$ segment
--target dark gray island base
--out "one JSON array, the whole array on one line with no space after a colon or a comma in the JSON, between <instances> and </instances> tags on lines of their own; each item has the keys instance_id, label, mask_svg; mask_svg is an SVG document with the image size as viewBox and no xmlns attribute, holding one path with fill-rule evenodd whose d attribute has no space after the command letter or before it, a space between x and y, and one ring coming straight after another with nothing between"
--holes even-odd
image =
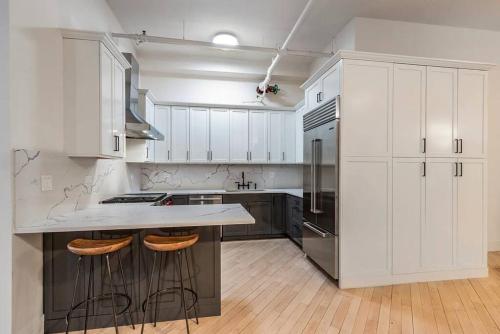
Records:
<instances>
[{"instance_id":1,"label":"dark gray island base","mask_svg":"<svg viewBox=\"0 0 500 334\"><path fill-rule=\"evenodd\" d=\"M134 239L131 246L121 251L127 287L132 301L132 317L135 324L140 324L142 320L141 306L146 296L148 278L151 272L153 253L144 247L142 241L146 234L176 235L194 232L200 234L200 240L192 247L192 251L187 253L194 269L194 285L199 297L199 306L198 313L200 317L217 316L221 315L221 260L220 241L221 235L220 226L209 226L205 227L125 230L80 232L45 233L43 238L44 260L43 278L44 282L44 299L45 333L64 332L66 326L65 317L71 301L76 273L77 256L69 252L66 247L67 243L76 238L107 239L133 235ZM104 328L113 326L112 306L109 300L89 305L89 316L88 328ZM163 294L159 304L158 321L178 320L184 318L181 308L180 294ZM93 289L94 296L110 292L109 280L106 274L105 257L95 257L94 262ZM85 300L87 292L90 258L84 258L76 300ZM166 257L167 270L162 278L162 289L173 285L178 279L174 270L173 253ZM84 326L85 304L72 315L70 331L82 330ZM121 283L117 259L113 254L110 258L115 286L118 292L124 292ZM129 319L125 316L118 316L119 325L127 325ZM126 306L126 300L117 297L118 310ZM146 322L152 322L153 307L149 307ZM153 286L156 290L156 279Z\"/></svg>"}]
</instances>

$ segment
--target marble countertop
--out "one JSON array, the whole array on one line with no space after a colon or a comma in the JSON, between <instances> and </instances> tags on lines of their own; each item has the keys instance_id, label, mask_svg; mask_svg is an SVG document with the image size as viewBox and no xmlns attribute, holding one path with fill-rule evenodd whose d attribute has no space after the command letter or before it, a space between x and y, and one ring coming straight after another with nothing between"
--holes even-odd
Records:
<instances>
[{"instance_id":1,"label":"marble countertop","mask_svg":"<svg viewBox=\"0 0 500 334\"><path fill-rule=\"evenodd\" d=\"M142 204L112 204L96 205L92 207L53 217L41 222L38 226L22 227L15 227L14 234L64 232L130 229L210 226L249 224L254 224L256 220L239 204L223 204L179 206L154 206Z\"/></svg>"},{"instance_id":2,"label":"marble countertop","mask_svg":"<svg viewBox=\"0 0 500 334\"><path fill-rule=\"evenodd\" d=\"M179 189L177 190L167 190L163 192L167 193L169 195L191 195L214 194L246 194L279 193L285 193L294 196L302 198L303 196L303 189L270 189L248 190L240 190L236 191L220 189ZM158 191L141 191L144 193L161 193L162 191Z\"/></svg>"}]
</instances>

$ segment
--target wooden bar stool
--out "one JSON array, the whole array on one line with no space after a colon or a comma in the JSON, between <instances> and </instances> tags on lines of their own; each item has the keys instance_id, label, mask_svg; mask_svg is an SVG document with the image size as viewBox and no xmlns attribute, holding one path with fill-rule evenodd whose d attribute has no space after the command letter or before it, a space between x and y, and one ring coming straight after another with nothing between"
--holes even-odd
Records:
<instances>
[{"instance_id":1,"label":"wooden bar stool","mask_svg":"<svg viewBox=\"0 0 500 334\"><path fill-rule=\"evenodd\" d=\"M153 264L149 281L147 297L142 306L144 314L143 315L141 334L144 332L145 321L148 307L151 297L155 296L154 322L154 326L156 326L158 303L162 293L171 293L180 292L181 298L181 302L185 318L187 333L189 334L188 311L194 310L197 325L199 323L197 311L198 301L198 296L193 287L190 265L186 252L192 246L199 240L199 234L191 234L189 235L169 236L149 235L144 238L144 246L153 251ZM180 283L180 287L176 286L160 290L160 284L162 276L162 272L163 256L168 252L175 252L176 256L177 270ZM157 291L152 294L151 291L156 263L157 252L160 252L160 265L158 271ZM184 254L187 270L188 277L190 288L185 288L184 283L184 279L182 271L182 254ZM192 299L192 304L187 307L185 293L190 292Z\"/></svg>"},{"instance_id":2,"label":"wooden bar stool","mask_svg":"<svg viewBox=\"0 0 500 334\"><path fill-rule=\"evenodd\" d=\"M130 245L133 239L132 235L122 238L101 240L85 239L75 239L68 243L67 247L69 251L79 256L77 262L77 269L72 299L70 309L66 317L66 334L70 329L71 313L80 306L85 303L85 318L84 333L87 333L87 327L89 308L89 302L110 298L112 303L113 317L116 334L118 334L118 325L117 316L122 314L128 311L130 323L133 329L135 329L130 309L131 303L131 299L128 293L120 254L120 250ZM92 280L94 271L94 256L105 255L107 271L110 283L110 293L98 296L94 296L90 293L94 288ZM79 280L81 263L84 256L90 256L90 270L87 289L87 298L75 305L75 299ZM111 254L117 254L118 262L123 286L125 293L116 293L113 282L109 258ZM115 299L116 295L127 299L127 304L123 310L117 313Z\"/></svg>"}]
</instances>

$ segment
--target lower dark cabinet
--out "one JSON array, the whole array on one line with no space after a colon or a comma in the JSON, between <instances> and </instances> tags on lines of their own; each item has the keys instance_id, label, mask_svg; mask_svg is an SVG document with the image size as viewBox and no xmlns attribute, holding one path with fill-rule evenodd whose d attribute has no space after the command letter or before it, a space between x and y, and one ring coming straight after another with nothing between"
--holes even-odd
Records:
<instances>
[{"instance_id":1,"label":"lower dark cabinet","mask_svg":"<svg viewBox=\"0 0 500 334\"><path fill-rule=\"evenodd\" d=\"M286 195L284 194L273 194L272 221L272 228L271 233L274 235L284 235L286 232L286 222L285 207L286 199L285 201Z\"/></svg>"},{"instance_id":2,"label":"lower dark cabinet","mask_svg":"<svg viewBox=\"0 0 500 334\"><path fill-rule=\"evenodd\" d=\"M246 207L250 214L254 217L255 221L255 225L248 225L248 235L255 236L268 235L272 234L272 202L251 202L246 204Z\"/></svg>"},{"instance_id":3,"label":"lower dark cabinet","mask_svg":"<svg viewBox=\"0 0 500 334\"><path fill-rule=\"evenodd\" d=\"M301 198L290 195L287 195L286 200L286 234L293 240L300 245L302 245L303 217L303 199Z\"/></svg>"},{"instance_id":4,"label":"lower dark cabinet","mask_svg":"<svg viewBox=\"0 0 500 334\"><path fill-rule=\"evenodd\" d=\"M173 197L172 195L173 205L188 205L189 203L189 196L181 195L174 195Z\"/></svg>"}]
</instances>

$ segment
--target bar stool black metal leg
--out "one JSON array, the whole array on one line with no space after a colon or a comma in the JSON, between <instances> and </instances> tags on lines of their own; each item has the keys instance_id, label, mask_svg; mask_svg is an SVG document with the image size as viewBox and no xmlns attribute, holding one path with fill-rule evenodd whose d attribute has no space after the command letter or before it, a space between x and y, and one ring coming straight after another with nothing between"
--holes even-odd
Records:
<instances>
[{"instance_id":1,"label":"bar stool black metal leg","mask_svg":"<svg viewBox=\"0 0 500 334\"><path fill-rule=\"evenodd\" d=\"M82 259L82 255L81 257L80 255L77 261L77 270L74 287L71 305L68 313L66 317L66 329L65 333L67 334L69 332L71 315L74 305L79 278L80 268L81 263Z\"/></svg>"},{"instance_id":2,"label":"bar stool black metal leg","mask_svg":"<svg viewBox=\"0 0 500 334\"><path fill-rule=\"evenodd\" d=\"M94 261L94 257L90 255L90 267L88 280L87 293L86 305L85 308L86 308L85 313L84 334L88 333L87 332L88 318L89 309L89 305L91 297L91 292L93 288L93 275Z\"/></svg>"},{"instance_id":3,"label":"bar stool black metal leg","mask_svg":"<svg viewBox=\"0 0 500 334\"><path fill-rule=\"evenodd\" d=\"M128 291L125 279L121 258L120 251L117 252L117 253L120 270L122 281L122 282L124 289L126 295L132 297L132 296L128 294ZM132 329L136 330L135 329L134 321L133 320L131 310L131 304L128 309L128 312Z\"/></svg>"},{"instance_id":4,"label":"bar stool black metal leg","mask_svg":"<svg viewBox=\"0 0 500 334\"><path fill-rule=\"evenodd\" d=\"M112 303L113 315L115 327L115 333L118 334L119 334L118 327L117 317L116 310L115 300L114 291L114 287L111 272L109 258L109 254L106 254L106 261L108 274L110 282L111 297Z\"/></svg>"},{"instance_id":5,"label":"bar stool black metal leg","mask_svg":"<svg viewBox=\"0 0 500 334\"><path fill-rule=\"evenodd\" d=\"M187 312L187 308L185 298L184 284L183 280L182 269L182 260L181 253L178 249L177 253L179 276L181 288L181 297L182 307L184 311L186 325L187 333L190 334L189 325Z\"/></svg>"},{"instance_id":6,"label":"bar stool black metal leg","mask_svg":"<svg viewBox=\"0 0 500 334\"><path fill-rule=\"evenodd\" d=\"M158 273L157 290L156 289L155 301L154 320L154 327L156 327L157 323L158 307L158 303L161 295L160 290L162 275L162 270L163 266L164 256L163 252L161 253L160 254L160 261Z\"/></svg>"},{"instance_id":7,"label":"bar stool black metal leg","mask_svg":"<svg viewBox=\"0 0 500 334\"><path fill-rule=\"evenodd\" d=\"M191 290L194 291L192 280L191 272L190 267L190 261L188 261L187 252L186 248L183 252L184 252L185 259L186 263L189 280ZM197 309L197 305L193 305L193 307L195 315L196 320L196 324L199 324L198 314ZM194 296L193 299L194 301ZM192 261L191 262L192 264Z\"/></svg>"},{"instance_id":8,"label":"bar stool black metal leg","mask_svg":"<svg viewBox=\"0 0 500 334\"><path fill-rule=\"evenodd\" d=\"M142 322L141 334L145 333L144 332L145 319L146 317L149 301L150 297L152 284L153 280L154 273L156 262L156 258L157 252L154 252L153 258L153 262L150 279L148 286L148 290L145 304L143 317Z\"/></svg>"}]
</instances>

